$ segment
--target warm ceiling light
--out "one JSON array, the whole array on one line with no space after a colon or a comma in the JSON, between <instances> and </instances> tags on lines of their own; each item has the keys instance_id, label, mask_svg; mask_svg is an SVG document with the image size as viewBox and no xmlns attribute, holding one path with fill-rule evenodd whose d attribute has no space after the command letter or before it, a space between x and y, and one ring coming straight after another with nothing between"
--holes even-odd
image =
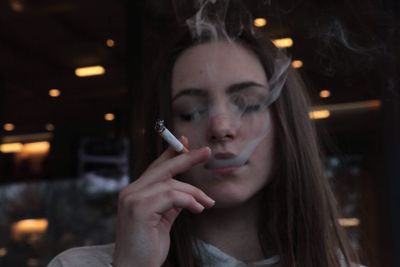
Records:
<instances>
[{"instance_id":1,"label":"warm ceiling light","mask_svg":"<svg viewBox=\"0 0 400 267\"><path fill-rule=\"evenodd\" d=\"M264 18L256 18L255 20L254 18L253 24L254 22L254 26L259 27L263 27L267 25L267 20Z\"/></svg>"},{"instance_id":2,"label":"warm ceiling light","mask_svg":"<svg viewBox=\"0 0 400 267\"><path fill-rule=\"evenodd\" d=\"M48 227L48 220L46 219L26 219L17 222L12 225L12 230L14 238L17 240L21 239L23 236L28 235L32 235L32 234L36 235L45 233Z\"/></svg>"},{"instance_id":3,"label":"warm ceiling light","mask_svg":"<svg viewBox=\"0 0 400 267\"><path fill-rule=\"evenodd\" d=\"M371 109L377 109L381 107L381 101L379 100L369 100L371 101L366 101L363 103L366 108Z\"/></svg>"},{"instance_id":4,"label":"warm ceiling light","mask_svg":"<svg viewBox=\"0 0 400 267\"><path fill-rule=\"evenodd\" d=\"M355 111L368 110L372 110L379 109L381 106L381 101L379 100L366 100L368 101L363 101L346 103L330 104L332 105L315 106L314 105L313 110L328 110L331 112L348 112Z\"/></svg>"},{"instance_id":5,"label":"warm ceiling light","mask_svg":"<svg viewBox=\"0 0 400 267\"><path fill-rule=\"evenodd\" d=\"M112 113L107 113L104 115L104 119L107 121L113 121L115 119L115 115Z\"/></svg>"},{"instance_id":6,"label":"warm ceiling light","mask_svg":"<svg viewBox=\"0 0 400 267\"><path fill-rule=\"evenodd\" d=\"M302 67L303 65L303 61L299 60L293 60L292 63L292 67L297 69Z\"/></svg>"},{"instance_id":7,"label":"warm ceiling light","mask_svg":"<svg viewBox=\"0 0 400 267\"><path fill-rule=\"evenodd\" d=\"M285 48L293 46L293 40L290 38L283 38L279 39L276 39L272 40L272 41L276 47L281 48Z\"/></svg>"},{"instance_id":8,"label":"warm ceiling light","mask_svg":"<svg viewBox=\"0 0 400 267\"><path fill-rule=\"evenodd\" d=\"M309 118L314 120L319 119L324 119L329 117L330 115L330 111L328 110L317 110L309 112Z\"/></svg>"},{"instance_id":9,"label":"warm ceiling light","mask_svg":"<svg viewBox=\"0 0 400 267\"><path fill-rule=\"evenodd\" d=\"M115 43L115 41L111 39L107 39L106 44L107 46L111 48L112 47L114 47Z\"/></svg>"},{"instance_id":10,"label":"warm ceiling light","mask_svg":"<svg viewBox=\"0 0 400 267\"><path fill-rule=\"evenodd\" d=\"M10 0L10 6L13 11L17 12L21 12L25 9L24 8L23 4L21 0Z\"/></svg>"},{"instance_id":11,"label":"warm ceiling light","mask_svg":"<svg viewBox=\"0 0 400 267\"><path fill-rule=\"evenodd\" d=\"M23 144L21 143L9 143L5 144L1 144L0 147L0 152L5 153L16 153L21 152L23 148Z\"/></svg>"},{"instance_id":12,"label":"warm ceiling light","mask_svg":"<svg viewBox=\"0 0 400 267\"><path fill-rule=\"evenodd\" d=\"M41 261L39 259L33 258L29 258L27 261L27 266L32 267L34 267L39 266Z\"/></svg>"},{"instance_id":13,"label":"warm ceiling light","mask_svg":"<svg viewBox=\"0 0 400 267\"><path fill-rule=\"evenodd\" d=\"M0 248L0 257L3 257L7 255L7 249L5 248Z\"/></svg>"},{"instance_id":14,"label":"warm ceiling light","mask_svg":"<svg viewBox=\"0 0 400 267\"><path fill-rule=\"evenodd\" d=\"M54 124L50 123L47 123L45 126L46 130L49 131L54 131L55 128Z\"/></svg>"},{"instance_id":15,"label":"warm ceiling light","mask_svg":"<svg viewBox=\"0 0 400 267\"><path fill-rule=\"evenodd\" d=\"M6 131L13 131L15 129L15 125L11 123L6 123L3 125L3 129Z\"/></svg>"},{"instance_id":16,"label":"warm ceiling light","mask_svg":"<svg viewBox=\"0 0 400 267\"><path fill-rule=\"evenodd\" d=\"M79 77L83 77L99 75L103 75L105 72L105 68L99 65L97 65L95 66L83 67L75 69L75 74Z\"/></svg>"},{"instance_id":17,"label":"warm ceiling light","mask_svg":"<svg viewBox=\"0 0 400 267\"><path fill-rule=\"evenodd\" d=\"M359 225L360 224L360 220L357 218L341 218L339 219L338 220L339 224L344 227L354 227Z\"/></svg>"},{"instance_id":18,"label":"warm ceiling light","mask_svg":"<svg viewBox=\"0 0 400 267\"><path fill-rule=\"evenodd\" d=\"M321 90L319 95L320 95L321 98L326 98L330 97L331 93L330 91L325 89L326 90Z\"/></svg>"},{"instance_id":19,"label":"warm ceiling light","mask_svg":"<svg viewBox=\"0 0 400 267\"><path fill-rule=\"evenodd\" d=\"M50 143L46 141L41 141L43 142L34 142L22 144L23 143L9 143L1 144L0 147L0 152L5 153L18 153L20 152L30 154L41 154L46 153L49 151L50 147Z\"/></svg>"},{"instance_id":20,"label":"warm ceiling light","mask_svg":"<svg viewBox=\"0 0 400 267\"><path fill-rule=\"evenodd\" d=\"M29 154L43 154L47 153L50 149L50 143L46 141L41 141L43 142L36 142L28 143L24 144L23 150L22 152Z\"/></svg>"},{"instance_id":21,"label":"warm ceiling light","mask_svg":"<svg viewBox=\"0 0 400 267\"><path fill-rule=\"evenodd\" d=\"M61 93L61 91L57 89L50 89L49 91L49 95L52 97L59 97Z\"/></svg>"}]
</instances>

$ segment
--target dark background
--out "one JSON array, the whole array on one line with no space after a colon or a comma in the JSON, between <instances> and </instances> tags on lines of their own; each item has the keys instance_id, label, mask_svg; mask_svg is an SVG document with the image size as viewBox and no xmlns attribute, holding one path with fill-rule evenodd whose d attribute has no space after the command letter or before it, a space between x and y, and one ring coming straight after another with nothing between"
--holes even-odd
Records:
<instances>
[{"instance_id":1,"label":"dark background","mask_svg":"<svg viewBox=\"0 0 400 267\"><path fill-rule=\"evenodd\" d=\"M138 96L151 76L151 71L163 49L163 45L176 31L177 20L171 1L49 0L0 0L0 143L44 141L50 142L50 148L35 169L28 157L18 161L19 155L0 152L0 266L45 266L49 259L61 251L72 246L98 244L112 241L117 188L111 183L121 181L139 155L125 154L135 143L135 136L143 133L134 125L141 114L137 114ZM244 1L253 16L267 18L268 24L262 30L274 38L291 37L295 43L288 51L294 59L301 59L305 64L299 70L307 83L313 107L333 109L329 118L315 121L326 157L326 171L338 195L343 217L358 218L361 224L347 228L361 254L363 263L373 266L400 266L399 254L400 250L400 216L398 205L400 201L400 152L399 69L399 4L397 0L366 1L320 1L314 0L258 1ZM15 240L10 229L14 222L28 218L48 218L49 225L45 233L35 238L28 236L21 240ZM73 73L76 67L102 65L106 70L105 75L80 78ZM90 190L87 173L94 173L108 182L100 185L98 190ZM62 92L58 98L49 97L48 90L55 87ZM330 98L319 98L321 89L330 89ZM12 131L3 130L4 123L12 123L16 128ZM104 120L105 113L114 113L114 121ZM376 106L366 106L364 101L375 101ZM114 46L107 45L108 38L114 41ZM91 155L99 156L92 161L87 159ZM47 124L52 124L54 129L45 128Z\"/></svg>"}]
</instances>

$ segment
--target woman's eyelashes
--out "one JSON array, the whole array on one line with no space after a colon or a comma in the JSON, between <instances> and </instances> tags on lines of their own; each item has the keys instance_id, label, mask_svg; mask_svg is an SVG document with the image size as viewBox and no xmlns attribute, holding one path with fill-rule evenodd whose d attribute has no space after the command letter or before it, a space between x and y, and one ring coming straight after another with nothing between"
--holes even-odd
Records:
<instances>
[{"instance_id":1,"label":"woman's eyelashes","mask_svg":"<svg viewBox=\"0 0 400 267\"><path fill-rule=\"evenodd\" d=\"M193 122L198 121L203 117L206 112L206 110L197 110L189 112L184 112L178 113L178 116L181 121L188 122Z\"/></svg>"},{"instance_id":2,"label":"woman's eyelashes","mask_svg":"<svg viewBox=\"0 0 400 267\"><path fill-rule=\"evenodd\" d=\"M172 106L173 116L176 119L181 122L190 123L196 122L200 120L204 117L205 117L209 109L208 107L208 103L205 101L193 101L195 100L184 98L186 99L179 100Z\"/></svg>"},{"instance_id":3,"label":"woman's eyelashes","mask_svg":"<svg viewBox=\"0 0 400 267\"><path fill-rule=\"evenodd\" d=\"M261 104L252 104L254 105L249 105L245 106L243 110L242 110L244 114L252 113L260 111L262 106Z\"/></svg>"},{"instance_id":4,"label":"woman's eyelashes","mask_svg":"<svg viewBox=\"0 0 400 267\"><path fill-rule=\"evenodd\" d=\"M174 117L178 119L182 122L189 123L195 123L207 118L213 114L215 115L219 109L213 105L205 104L198 104L194 103L186 102L184 106L176 106L174 109ZM232 97L229 102L229 107L227 111L232 113L232 115L239 116L243 116L251 114L255 114L262 111L264 106L265 100L258 98Z\"/></svg>"},{"instance_id":5,"label":"woman's eyelashes","mask_svg":"<svg viewBox=\"0 0 400 267\"><path fill-rule=\"evenodd\" d=\"M232 99L232 103L237 111L244 115L261 111L263 106L264 101L261 100L256 98L236 97Z\"/></svg>"},{"instance_id":6,"label":"woman's eyelashes","mask_svg":"<svg viewBox=\"0 0 400 267\"><path fill-rule=\"evenodd\" d=\"M191 122L191 123L200 121L206 117L208 117L209 112L206 108L202 110L197 110L189 112L181 112L176 115L179 119L180 121L185 122ZM236 109L236 115L245 115L259 112L261 111L263 106L260 102L256 104L243 105L239 107L234 108Z\"/></svg>"}]
</instances>

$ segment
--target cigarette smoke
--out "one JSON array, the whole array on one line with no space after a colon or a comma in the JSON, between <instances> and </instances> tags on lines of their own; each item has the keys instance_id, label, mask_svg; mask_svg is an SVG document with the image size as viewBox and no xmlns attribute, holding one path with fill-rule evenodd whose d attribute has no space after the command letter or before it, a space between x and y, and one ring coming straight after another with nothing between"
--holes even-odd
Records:
<instances>
[{"instance_id":1,"label":"cigarette smoke","mask_svg":"<svg viewBox=\"0 0 400 267\"><path fill-rule=\"evenodd\" d=\"M332 76L339 73L346 74L356 71L360 72L376 66L377 62L386 52L386 48L384 43L369 26L361 24L359 25L351 25L343 18L334 15L324 14L324 16L317 17L308 27L310 30L307 35L310 41L315 44L314 54L319 71L326 76Z\"/></svg>"},{"instance_id":2,"label":"cigarette smoke","mask_svg":"<svg viewBox=\"0 0 400 267\"><path fill-rule=\"evenodd\" d=\"M197 11L193 16L186 19L186 23L192 35L192 38L201 42L202 40L221 41L233 42L236 37L240 36L244 28L251 29L251 14L240 1L228 0L198 0L192 2Z\"/></svg>"},{"instance_id":3,"label":"cigarette smoke","mask_svg":"<svg viewBox=\"0 0 400 267\"><path fill-rule=\"evenodd\" d=\"M193 39L199 39L203 36L206 36L212 40L217 41L221 40L221 36L225 40L230 40L226 32L222 30L225 25L225 20L228 1L222 1L216 2L216 0L207 0L198 2L199 10L192 18L186 20L187 25L190 30ZM216 8L214 12L209 11L211 5Z\"/></svg>"}]
</instances>

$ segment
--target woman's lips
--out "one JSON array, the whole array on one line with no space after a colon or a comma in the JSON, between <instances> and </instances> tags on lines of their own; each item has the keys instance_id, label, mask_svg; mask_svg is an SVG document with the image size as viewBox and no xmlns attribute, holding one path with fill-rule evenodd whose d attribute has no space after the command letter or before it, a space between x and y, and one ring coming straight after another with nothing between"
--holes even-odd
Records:
<instances>
[{"instance_id":1,"label":"woman's lips","mask_svg":"<svg viewBox=\"0 0 400 267\"><path fill-rule=\"evenodd\" d=\"M226 153L223 154L219 153L220 154L216 154L205 164L205 168L214 173L221 174L230 174L238 170L243 166L247 164L247 159L244 158L239 155L230 154Z\"/></svg>"},{"instance_id":2,"label":"woman's lips","mask_svg":"<svg viewBox=\"0 0 400 267\"><path fill-rule=\"evenodd\" d=\"M228 154L215 154L210 160L206 162L205 167L206 168L212 170L219 170L232 169L239 168L247 163L248 159L247 157L240 154L239 155L235 155L231 154L228 156Z\"/></svg>"},{"instance_id":3,"label":"woman's lips","mask_svg":"<svg viewBox=\"0 0 400 267\"><path fill-rule=\"evenodd\" d=\"M225 167L213 168L209 168L210 171L217 174L230 174L236 171L242 167L243 166L227 166Z\"/></svg>"}]
</instances>

